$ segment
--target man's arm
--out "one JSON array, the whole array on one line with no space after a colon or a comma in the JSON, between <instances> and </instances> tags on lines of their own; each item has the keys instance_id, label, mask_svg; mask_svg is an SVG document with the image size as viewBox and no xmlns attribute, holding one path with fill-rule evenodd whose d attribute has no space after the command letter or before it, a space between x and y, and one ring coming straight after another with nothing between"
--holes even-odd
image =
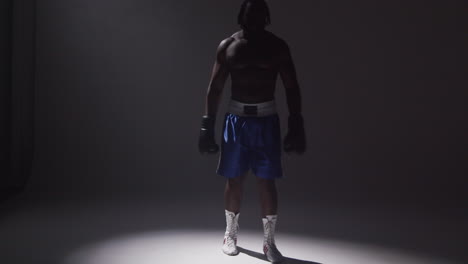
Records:
<instances>
[{"instance_id":1,"label":"man's arm","mask_svg":"<svg viewBox=\"0 0 468 264\"><path fill-rule=\"evenodd\" d=\"M288 123L288 132L285 137L283 144L283 148L286 153L294 151L299 154L305 153L306 147L306 143L303 119L301 113L302 109L301 100L301 95L294 65L288 45L283 41L281 41L281 51L279 71L285 88L289 112Z\"/></svg>"},{"instance_id":2,"label":"man's arm","mask_svg":"<svg viewBox=\"0 0 468 264\"><path fill-rule=\"evenodd\" d=\"M302 110L301 99L301 94L299 86L297 79L295 67L292 58L289 47L285 41L281 40L280 51L279 73L283 82L285 89L287 100L288 107L290 115L300 114Z\"/></svg>"},{"instance_id":3,"label":"man's arm","mask_svg":"<svg viewBox=\"0 0 468 264\"><path fill-rule=\"evenodd\" d=\"M215 118L224 86L229 73L226 63L226 50L229 45L233 40L233 38L227 38L220 43L217 50L216 55L216 59L213 67L212 74L207 91L205 109L205 115Z\"/></svg>"}]
</instances>

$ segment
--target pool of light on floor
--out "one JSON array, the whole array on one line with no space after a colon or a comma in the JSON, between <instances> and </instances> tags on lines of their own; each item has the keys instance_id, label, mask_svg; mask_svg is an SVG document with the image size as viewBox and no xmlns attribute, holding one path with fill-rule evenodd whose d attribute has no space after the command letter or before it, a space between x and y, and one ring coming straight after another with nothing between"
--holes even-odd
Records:
<instances>
[{"instance_id":1,"label":"pool of light on floor","mask_svg":"<svg viewBox=\"0 0 468 264\"><path fill-rule=\"evenodd\" d=\"M227 256L220 250L224 232L208 230L166 230L160 231L148 232L113 238L109 240L87 245L74 251L63 260L62 264L153 264L157 263L178 264L199 264L241 263L245 264L256 263L269 263L262 257L262 248L263 234L257 231L242 230L239 234L238 245L243 249L238 256ZM445 260L438 260L428 256L416 255L410 252L380 247L376 245L362 244L289 234L278 234L276 236L276 241L278 248L287 259L285 263L292 264L427 264L453 264Z\"/></svg>"}]
</instances>

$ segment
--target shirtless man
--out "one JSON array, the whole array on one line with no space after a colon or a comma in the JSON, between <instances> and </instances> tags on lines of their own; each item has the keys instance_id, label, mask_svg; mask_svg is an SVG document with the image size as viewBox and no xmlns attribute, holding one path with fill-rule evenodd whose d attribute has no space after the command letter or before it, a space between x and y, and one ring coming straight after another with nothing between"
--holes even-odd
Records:
<instances>
[{"instance_id":1,"label":"shirtless man","mask_svg":"<svg viewBox=\"0 0 468 264\"><path fill-rule=\"evenodd\" d=\"M283 177L281 157L281 144L279 120L274 101L276 78L280 75L285 88L289 113L288 122L288 132L283 141L283 150L288 153L293 152L301 154L305 152L305 136L301 111L301 97L294 66L287 43L264 28L270 23L268 6L264 0L244 0L237 20L242 29L221 42L217 50L215 63L207 92L205 109L199 141L199 151L204 154L215 154L220 150L214 139L214 125L220 99L226 79L230 75L232 80L230 101L228 110L224 117L223 130L221 141L221 152L216 173L227 178L224 196L225 201L226 229L222 249L225 254L238 255L237 243L238 221L241 203L243 182L250 168L256 176L262 211L262 220L264 228L263 252L270 262L281 262L284 258L275 245L274 234L277 217L277 194L275 179Z\"/></svg>"}]
</instances>

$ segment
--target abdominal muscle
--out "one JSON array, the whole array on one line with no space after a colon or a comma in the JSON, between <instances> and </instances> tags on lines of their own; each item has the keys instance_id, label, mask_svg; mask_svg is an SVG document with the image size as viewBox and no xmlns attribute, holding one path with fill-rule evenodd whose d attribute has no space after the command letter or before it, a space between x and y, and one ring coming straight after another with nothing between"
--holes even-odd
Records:
<instances>
[{"instance_id":1,"label":"abdominal muscle","mask_svg":"<svg viewBox=\"0 0 468 264\"><path fill-rule=\"evenodd\" d=\"M276 84L277 72L270 70L252 70L247 71L235 71L231 72L231 78L232 82L231 89L231 98L237 101L250 104L263 102L275 100L274 99L275 88Z\"/></svg>"}]
</instances>

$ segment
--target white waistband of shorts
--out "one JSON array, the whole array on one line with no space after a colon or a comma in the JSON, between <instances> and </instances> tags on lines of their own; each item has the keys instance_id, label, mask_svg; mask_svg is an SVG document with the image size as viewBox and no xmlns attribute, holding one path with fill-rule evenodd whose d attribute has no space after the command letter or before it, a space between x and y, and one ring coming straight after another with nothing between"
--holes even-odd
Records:
<instances>
[{"instance_id":1,"label":"white waistband of shorts","mask_svg":"<svg viewBox=\"0 0 468 264\"><path fill-rule=\"evenodd\" d=\"M258 117L271 115L277 113L275 100L252 104L248 103L244 103L231 99L228 105L228 112L236 115L243 116L254 116Z\"/></svg>"}]
</instances>

